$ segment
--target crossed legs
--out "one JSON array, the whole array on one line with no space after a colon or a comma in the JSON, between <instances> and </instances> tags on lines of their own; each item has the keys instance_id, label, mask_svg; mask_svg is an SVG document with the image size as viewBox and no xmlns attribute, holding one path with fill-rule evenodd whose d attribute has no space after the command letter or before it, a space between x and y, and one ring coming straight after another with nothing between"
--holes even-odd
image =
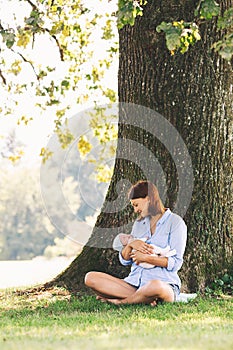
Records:
<instances>
[{"instance_id":1,"label":"crossed legs","mask_svg":"<svg viewBox=\"0 0 233 350\"><path fill-rule=\"evenodd\" d=\"M93 272L86 273L85 282L86 286L90 287L97 295L97 299L108 302L116 304L140 304L138 303L150 304L155 307L157 301L155 300L160 299L166 302L174 302L174 294L172 289L170 285L166 283L159 280L152 280L143 286L139 288L134 287L123 280L101 272Z\"/></svg>"},{"instance_id":2,"label":"crossed legs","mask_svg":"<svg viewBox=\"0 0 233 350\"><path fill-rule=\"evenodd\" d=\"M136 288L127 283L123 280L101 272L96 272L92 271L94 272L88 272L85 277L85 282L86 286L90 287L97 295L103 298L109 299L113 299L115 298L120 299L124 299L128 297L132 294L137 290Z\"/></svg>"}]
</instances>

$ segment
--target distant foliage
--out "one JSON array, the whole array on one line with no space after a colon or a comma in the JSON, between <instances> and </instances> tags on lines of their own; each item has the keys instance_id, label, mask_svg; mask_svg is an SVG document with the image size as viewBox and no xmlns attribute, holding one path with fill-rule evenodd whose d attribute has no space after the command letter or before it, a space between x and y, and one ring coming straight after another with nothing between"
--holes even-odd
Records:
<instances>
[{"instance_id":1,"label":"distant foliage","mask_svg":"<svg viewBox=\"0 0 233 350\"><path fill-rule=\"evenodd\" d=\"M70 239L66 237L64 238L55 238L54 243L53 245L50 245L45 248L44 252L44 256L47 258L61 257L62 256L70 258L75 257L81 252L82 248L83 247Z\"/></svg>"},{"instance_id":2,"label":"distant foliage","mask_svg":"<svg viewBox=\"0 0 233 350\"><path fill-rule=\"evenodd\" d=\"M53 243L54 239L58 234L50 223L45 211L40 197L38 171L27 169L21 169L16 167L8 170L1 171L0 178L0 215L1 219L0 224L0 260L8 260L29 259L42 254L46 246Z\"/></svg>"},{"instance_id":3,"label":"distant foliage","mask_svg":"<svg viewBox=\"0 0 233 350\"><path fill-rule=\"evenodd\" d=\"M44 206L40 192L39 173L39 169L30 167L26 168L20 166L20 160L13 165L9 165L6 159L1 158L0 171L0 260L23 260L31 259L37 256L44 255L47 257L61 256L73 256L79 253L82 248L80 244L67 238L51 223ZM102 203L97 197L93 199L91 207L85 202L85 198L92 198L93 196L93 188L98 188L97 180L94 178L81 178L79 184L75 178L75 167L68 167L68 169L64 169L64 179L61 183L64 199L67 203L76 220L75 213L78 221L88 222L89 226L94 225L94 220L93 216ZM56 211L58 226L60 221L63 221L63 213L60 208L61 207L55 193L51 193ZM86 197L83 199L78 192L79 186L84 192ZM105 193L101 186L99 190L103 195L103 199ZM73 158L70 163L74 164ZM78 235L78 231L73 233Z\"/></svg>"}]
</instances>

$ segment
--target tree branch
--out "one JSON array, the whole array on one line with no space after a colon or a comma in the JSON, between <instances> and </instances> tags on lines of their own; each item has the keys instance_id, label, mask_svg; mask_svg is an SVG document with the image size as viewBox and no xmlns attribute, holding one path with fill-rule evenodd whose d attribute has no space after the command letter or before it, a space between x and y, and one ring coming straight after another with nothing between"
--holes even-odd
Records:
<instances>
[{"instance_id":1,"label":"tree branch","mask_svg":"<svg viewBox=\"0 0 233 350\"><path fill-rule=\"evenodd\" d=\"M25 63L26 63L30 64L31 68L32 68L35 75L38 81L40 80L40 78L36 72L35 68L34 67L34 66L31 61L25 58L20 52L15 52L12 48L11 51L15 54L19 55Z\"/></svg>"},{"instance_id":2,"label":"tree branch","mask_svg":"<svg viewBox=\"0 0 233 350\"><path fill-rule=\"evenodd\" d=\"M58 39L57 38L54 34L52 36L48 28L41 28L39 29L43 32L44 31L46 32L54 39L59 50L59 52L60 58L63 63L64 60L64 52L60 44ZM33 4L31 0L24 0L27 2L31 5L34 10L38 10L38 9L35 4ZM24 56L19 53L18 53L22 58L25 62L30 63L35 73L35 71L35 70L33 66L30 61L26 60ZM3 30L5 29L2 26L0 21L0 29ZM37 78L38 80L38 77L36 73ZM33 40L34 42L34 37Z\"/></svg>"},{"instance_id":3,"label":"tree branch","mask_svg":"<svg viewBox=\"0 0 233 350\"><path fill-rule=\"evenodd\" d=\"M57 38L54 34L52 36L51 34L49 30L50 29L44 28L44 32L45 31L54 39L59 50L60 58L63 63L64 59L64 52L60 44L58 39Z\"/></svg>"},{"instance_id":4,"label":"tree branch","mask_svg":"<svg viewBox=\"0 0 233 350\"><path fill-rule=\"evenodd\" d=\"M7 83L6 79L3 74L1 68L0 71L0 76L2 80L4 85L7 85Z\"/></svg>"},{"instance_id":5,"label":"tree branch","mask_svg":"<svg viewBox=\"0 0 233 350\"><path fill-rule=\"evenodd\" d=\"M33 1L29 0L24 0L28 3L29 3L34 10L37 9L36 5L31 2Z\"/></svg>"}]
</instances>

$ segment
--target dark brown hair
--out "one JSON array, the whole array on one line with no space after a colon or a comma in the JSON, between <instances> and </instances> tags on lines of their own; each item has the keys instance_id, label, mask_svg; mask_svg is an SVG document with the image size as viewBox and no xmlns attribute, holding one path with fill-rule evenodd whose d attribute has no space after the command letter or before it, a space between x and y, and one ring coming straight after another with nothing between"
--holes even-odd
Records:
<instances>
[{"instance_id":1,"label":"dark brown hair","mask_svg":"<svg viewBox=\"0 0 233 350\"><path fill-rule=\"evenodd\" d=\"M165 209L165 208L160 198L159 193L157 188L154 184L149 181L140 180L135 184L131 187L128 193L128 197L130 200L133 199L149 197L149 214L153 215L160 214L164 213Z\"/></svg>"}]
</instances>

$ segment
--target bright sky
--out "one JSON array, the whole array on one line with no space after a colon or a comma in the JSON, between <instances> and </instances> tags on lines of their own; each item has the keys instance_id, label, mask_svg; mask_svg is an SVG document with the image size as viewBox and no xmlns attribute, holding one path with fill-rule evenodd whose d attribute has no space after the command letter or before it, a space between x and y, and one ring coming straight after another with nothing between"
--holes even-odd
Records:
<instances>
[{"instance_id":1,"label":"bright sky","mask_svg":"<svg viewBox=\"0 0 233 350\"><path fill-rule=\"evenodd\" d=\"M51 116L51 110L43 112L43 115L39 115L39 113L35 111L33 95L28 97L25 101L25 97L21 100L16 110L16 115L4 116L0 116L0 136L8 134L10 130L15 129L17 138L25 144L26 144L25 154L24 158L26 162L31 161L40 161L39 155L41 147L45 147L53 131L54 126L53 121L53 116ZM51 41L44 36L37 39L33 51L33 59L48 64L56 62L57 69L56 74L62 73L66 67L58 59L58 51L55 46L53 52L51 49ZM25 3L18 0L0 0L1 14L1 19L5 18L7 23L13 23L14 11L21 22L26 14L25 9ZM106 81L110 82L109 86L114 89L117 89L117 62L116 64L106 77ZM106 11L106 6L111 7L113 11L116 5L116 1L111 1L111 5L108 0L99 1L98 5L94 2L94 11L97 7L99 11ZM17 121L19 117L25 114L30 114L30 110L34 118L34 120L27 125L17 125ZM93 105L93 101L89 101L86 105L78 106L75 103L69 113L69 117L71 117L78 112L87 108ZM95 41L96 46L94 49L101 53L100 46L105 42ZM0 102L5 101L7 97L0 89ZM24 79L27 75L29 79L31 76L28 69L23 72ZM46 47L50 47L49 55ZM99 103L106 103L104 99ZM9 60L11 59L9 55Z\"/></svg>"}]
</instances>

